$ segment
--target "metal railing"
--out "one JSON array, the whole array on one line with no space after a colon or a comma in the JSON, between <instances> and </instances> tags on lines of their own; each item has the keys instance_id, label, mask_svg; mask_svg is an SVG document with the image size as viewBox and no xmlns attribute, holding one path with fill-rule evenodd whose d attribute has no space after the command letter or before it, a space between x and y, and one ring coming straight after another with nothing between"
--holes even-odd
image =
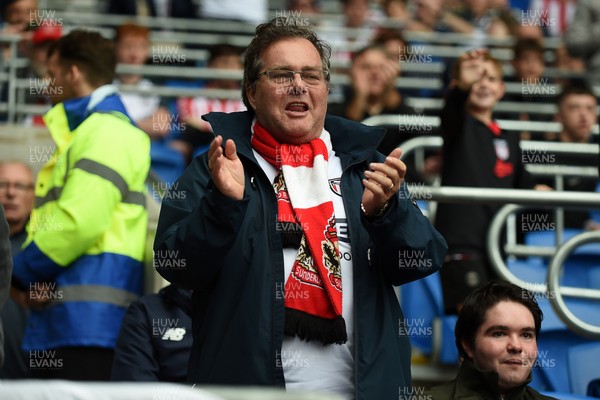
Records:
<instances>
[{"instance_id":1,"label":"metal railing","mask_svg":"<svg viewBox=\"0 0 600 400\"><path fill-rule=\"evenodd\" d=\"M527 205L564 207L569 206L591 208L600 208L600 193L576 192L544 192L528 190L453 187L428 187L424 186L412 188L412 194L417 197L421 196L429 198L433 201L462 204L483 203L511 203L506 205L497 213L490 226L487 240L487 244L490 261L498 275L504 279L527 289L532 292L546 294L553 308L559 317L569 328L578 334L596 339L600 339L600 325L593 325L583 321L574 315L568 308L563 299L564 296L596 300L600 300L600 290L587 288L560 286L558 280L566 258L574 249L584 244L594 242L600 243L600 232L588 232L577 235L568 241L554 248L546 248L542 251L531 250L530 254L536 254L553 257L548 267L547 278L547 283L534 283L525 281L517 277L507 266L501 254L499 247L501 232L507 217ZM510 254L510 248L505 248L506 253Z\"/></svg>"},{"instance_id":2,"label":"metal railing","mask_svg":"<svg viewBox=\"0 0 600 400\"><path fill-rule=\"evenodd\" d=\"M600 338L600 326L596 326L581 320L570 311L564 301L563 296L576 297L600 301L600 290L565 286L559 287L558 280L567 257L576 248L589 242L600 242L600 232L588 232L578 235L561 245L554 247L526 246L514 243L509 230L509 240L504 246L504 253L510 256L540 256L552 258L548 267L546 283L534 283L521 280L507 266L500 251L501 233L508 220L509 228L515 229L514 222L511 227L510 219L517 212L529 206L550 207L555 209L556 217L556 243L561 243L564 226L562 207L596 209L600 208L600 193L564 191L542 191L507 189L416 186L411 187L412 198L425 198L433 202L442 202L463 204L482 203L508 203L498 211L489 228L487 242L488 252L491 264L502 278L536 293L553 294L547 296L553 308L561 320L573 331L581 335L597 339ZM542 150L558 154L598 155L598 147L594 144L584 144L520 141L521 150ZM599 177L596 167L580 167L556 165L552 166L542 166L527 163L526 168L534 174L555 176L555 181L560 189L563 176L576 176ZM439 148L443 143L442 137L419 137L408 141L402 145L404 158L414 152L416 157L427 148Z\"/></svg>"},{"instance_id":3,"label":"metal railing","mask_svg":"<svg viewBox=\"0 0 600 400\"><path fill-rule=\"evenodd\" d=\"M434 116L403 114L395 115L381 115L370 117L362 121L362 123L371 126L406 126L410 129L411 126L419 126L424 127L439 128L441 122L440 117ZM543 133L548 132L553 132L557 133L561 131L562 125L557 122L525 121L500 119L496 121L503 130L519 132L522 131L527 131ZM426 147L430 148L435 147L442 147L442 137L424 136L406 142L402 144L403 149L410 148ZM561 151L565 144L556 145L551 142L540 142L536 144ZM519 107L516 105L521 105L520 109L524 109L524 105L520 103L511 103L515 105L509 109L518 111ZM593 134L599 134L599 125L595 124L592 129ZM521 141L527 145L528 141Z\"/></svg>"}]
</instances>

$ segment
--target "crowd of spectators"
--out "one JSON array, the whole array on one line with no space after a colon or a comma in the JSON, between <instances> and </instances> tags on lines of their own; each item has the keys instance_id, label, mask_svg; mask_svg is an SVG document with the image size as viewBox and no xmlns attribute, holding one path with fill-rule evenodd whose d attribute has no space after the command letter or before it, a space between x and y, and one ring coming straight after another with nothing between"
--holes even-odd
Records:
<instances>
[{"instance_id":1,"label":"crowd of spectators","mask_svg":"<svg viewBox=\"0 0 600 400\"><path fill-rule=\"evenodd\" d=\"M554 132L525 129L515 134L526 140L590 143L598 142L598 135L591 134L597 121L597 90L593 92L594 85L600 85L600 20L600 3L592 0L352 0L289 0L285 9L271 10L267 0L240 1L190 1L129 1L115 0L99 5L106 13L130 16L132 20L119 25L96 26L114 40L118 64L163 67L173 72L166 76L118 71L113 84L122 88L121 98L131 119L151 138L152 169L171 186L194 157L207 150L214 136L210 124L201 117L209 111L234 112L246 110L239 92L245 47L223 35L217 42L161 42L159 29L133 20L137 16L167 17L198 20L197 37L207 33L221 34L226 31L211 31L203 22L255 24L269 20L271 16L283 16L289 24L314 24L321 35L334 48L331 73L342 78L333 82L327 112L359 122L376 115L401 116L391 125L378 150L385 154L415 136L448 135L429 123L423 122L422 117L440 115L441 110L421 107L418 100L444 98L452 85L452 66L466 50L487 47L490 54L508 54L497 72L499 101L524 105L522 111L489 110L491 119L562 123L562 130ZM50 108L53 85L46 66L48 47L73 27L39 8L35 0L1 0L0 5L0 34L19 35L15 55L7 42L0 42L0 73L8 71L5 66L14 57L27 60L26 66L18 70L18 77L30 79L30 87L17 89L17 102ZM0 160L0 196L10 228L11 242L22 244L24 239L25 212L33 206L33 175L26 165ZM1 315L15 322L8 331L6 358L14 361L13 368L0 370L0 377L27 377L22 355L16 350L28 313L27 304L15 295ZM421 166L412 163L406 179L431 182L430 176L444 176L450 169L439 152L431 152ZM189 67L220 73L239 73L239 77L186 78ZM28 126L45 126L40 113L16 112L16 122ZM447 53L434 39L435 34L462 34ZM418 79L441 82L439 89L397 84L400 79ZM598 222L590 222L586 213L579 212L570 227L598 229ZM119 374L112 379L126 379L137 375L125 358L118 360ZM157 88L205 89L201 94L159 95ZM594 190L597 182L587 179L584 185L579 181L567 185L566 190ZM146 303L140 301L127 316L143 320ZM560 159L567 164L600 166L598 158L585 160ZM0 104L10 101L8 81L0 81ZM556 105L557 113L544 112L535 106ZM419 65L426 67L441 66L439 72L419 71ZM453 313L466 294L460 293L461 298L450 301ZM166 366L156 365L149 375L160 375ZM119 341L123 348L139 339L135 337ZM524 185L511 184L505 187L534 187L534 181ZM0 124L9 118L0 107ZM521 154L517 164L527 164L528 157ZM450 116L463 114L462 104ZM473 210L469 205L464 211L466 219ZM496 146L495 156L501 158L502 149ZM518 138L514 138L510 148L517 148ZM165 380L182 381L180 375ZM166 291L172 294L181 289L173 288ZM150 300L158 302L167 295ZM465 171L453 170L457 176ZM551 181L539 182L553 186ZM472 231L482 240L480 232Z\"/></svg>"}]
</instances>

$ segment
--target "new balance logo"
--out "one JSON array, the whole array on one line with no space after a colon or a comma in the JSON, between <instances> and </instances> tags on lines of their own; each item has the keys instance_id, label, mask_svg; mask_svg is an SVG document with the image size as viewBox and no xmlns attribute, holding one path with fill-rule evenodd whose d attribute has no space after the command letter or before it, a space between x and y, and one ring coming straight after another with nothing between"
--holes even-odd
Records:
<instances>
[{"instance_id":1,"label":"new balance logo","mask_svg":"<svg viewBox=\"0 0 600 400\"><path fill-rule=\"evenodd\" d=\"M185 336L186 332L185 328L168 328L162 337L162 340L180 341L183 340L184 336Z\"/></svg>"}]
</instances>

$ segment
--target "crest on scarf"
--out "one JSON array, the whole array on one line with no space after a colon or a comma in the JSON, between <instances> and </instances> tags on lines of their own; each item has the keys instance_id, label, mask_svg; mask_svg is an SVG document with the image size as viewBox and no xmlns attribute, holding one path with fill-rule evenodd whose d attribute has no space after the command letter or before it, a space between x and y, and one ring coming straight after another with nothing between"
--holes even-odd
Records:
<instances>
[{"instance_id":1,"label":"crest on scarf","mask_svg":"<svg viewBox=\"0 0 600 400\"><path fill-rule=\"evenodd\" d=\"M307 243L304 235L303 234L300 244L296 260L292 269L292 272L295 278L304 283L322 288L324 287L321 278L313 264L310 249Z\"/></svg>"},{"instance_id":2,"label":"crest on scarf","mask_svg":"<svg viewBox=\"0 0 600 400\"><path fill-rule=\"evenodd\" d=\"M330 179L328 180L329 184L329 186L332 192L341 197L341 178L333 178L335 179Z\"/></svg>"},{"instance_id":3,"label":"crest on scarf","mask_svg":"<svg viewBox=\"0 0 600 400\"><path fill-rule=\"evenodd\" d=\"M282 200L290 204L290 200L288 192L285 188L285 184L284 177L282 173L278 173L278 181L273 184L276 195L277 201Z\"/></svg>"},{"instance_id":4,"label":"crest on scarf","mask_svg":"<svg viewBox=\"0 0 600 400\"><path fill-rule=\"evenodd\" d=\"M339 247L337 237L337 231L335 227L335 216L332 216L328 221L328 225L324 233L326 240L322 241L323 260L323 264L329 272L328 277L332 286L341 292L342 290L342 285L341 268L339 260Z\"/></svg>"},{"instance_id":5,"label":"crest on scarf","mask_svg":"<svg viewBox=\"0 0 600 400\"><path fill-rule=\"evenodd\" d=\"M505 161L509 158L510 154L509 148L507 143L506 140L502 139L494 139L494 145L497 158L503 161Z\"/></svg>"}]
</instances>

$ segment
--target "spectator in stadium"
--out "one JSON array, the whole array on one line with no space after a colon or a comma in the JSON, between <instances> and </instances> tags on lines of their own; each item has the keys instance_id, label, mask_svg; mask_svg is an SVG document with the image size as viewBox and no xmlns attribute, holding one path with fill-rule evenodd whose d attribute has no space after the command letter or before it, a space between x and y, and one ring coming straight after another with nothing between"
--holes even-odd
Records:
<instances>
[{"instance_id":1,"label":"spectator in stadium","mask_svg":"<svg viewBox=\"0 0 600 400\"><path fill-rule=\"evenodd\" d=\"M351 85L344 89L344 103L328 103L328 113L360 122L372 116L382 115L395 116L394 123L381 125L386 128L386 133L378 148L381 153L388 154L406 140L421 135L431 132L421 132L419 128L427 129L426 125L414 123L416 119L412 117L416 112L404 103L403 96L397 88L395 82L400 73L400 65L398 52L402 49L396 49L396 60L391 58L383 45L370 45L355 53L350 71L350 77ZM416 169L412 168L407 171L407 180L412 182L425 180L420 174L415 174Z\"/></svg>"},{"instance_id":2,"label":"spectator in stadium","mask_svg":"<svg viewBox=\"0 0 600 400\"><path fill-rule=\"evenodd\" d=\"M562 143L594 143L592 131L594 126L597 122L597 100L592 89L585 84L574 82L565 86L556 98L557 109L556 120L561 123L562 128L556 141ZM565 165L587 167L597 167L597 155L565 154L548 152L546 157L541 156L544 152L537 150L532 153L523 152L524 161L539 164ZM596 177L576 176L565 176L562 190L572 191L595 192L598 181ZM590 222L589 211L585 210L566 209L564 215L565 228L582 229ZM554 188L555 185L554 177L540 181Z\"/></svg>"},{"instance_id":3,"label":"spectator in stadium","mask_svg":"<svg viewBox=\"0 0 600 400\"><path fill-rule=\"evenodd\" d=\"M444 5L444 0L416 0L415 5L415 9L413 19L407 29L411 31L428 32L448 32L471 33L475 32L475 26L452 10ZM487 2L481 1L474 1L474 7L479 15L480 5L484 5L483 11L487 11Z\"/></svg>"},{"instance_id":4,"label":"spectator in stadium","mask_svg":"<svg viewBox=\"0 0 600 400\"><path fill-rule=\"evenodd\" d=\"M144 249L147 225L144 186L149 169L149 137L134 125L112 84L116 62L114 43L93 31L74 30L54 43L49 51L48 69L52 87L61 89L53 99L55 105L45 116L45 121L57 147L38 175L35 191L37 201L27 228L28 236L23 249L14 259L13 284L18 290L35 292L36 306L31 311L23 348L43 358L50 352L52 360L30 361L36 367L32 372L36 378L83 380L109 380L114 347L123 316L129 303L141 294ZM60 369L53 364L60 361Z\"/></svg>"},{"instance_id":5,"label":"spectator in stadium","mask_svg":"<svg viewBox=\"0 0 600 400\"><path fill-rule=\"evenodd\" d=\"M180 148L188 161L193 153L206 150L214 137L210 124L202 119L202 115L211 112L230 112L243 111L247 108L240 99L224 99L198 96L181 98L177 99L177 114L182 122L186 124L185 129L182 133L174 138L173 146ZM210 56L207 64L208 68L242 72L241 49L227 44L214 45L210 50ZM233 79L214 79L206 82L205 89L215 89L240 90L240 81Z\"/></svg>"},{"instance_id":6,"label":"spectator in stadium","mask_svg":"<svg viewBox=\"0 0 600 400\"><path fill-rule=\"evenodd\" d=\"M398 23L398 28L409 30L417 30L420 28L420 24L413 21L412 13L408 5L407 0L384 0L382 4L382 8L385 14L388 19L388 22L393 21Z\"/></svg>"},{"instance_id":7,"label":"spectator in stadium","mask_svg":"<svg viewBox=\"0 0 600 400\"><path fill-rule=\"evenodd\" d=\"M378 45L383 46L389 59L396 63L400 63L407 47L407 43L400 30L391 28L380 28L372 41L372 45ZM400 75L400 70L397 74Z\"/></svg>"},{"instance_id":8,"label":"spectator in stadium","mask_svg":"<svg viewBox=\"0 0 600 400\"><path fill-rule=\"evenodd\" d=\"M33 104L50 107L52 103L50 97L53 95L47 89L49 78L47 70L47 56L48 50L52 43L57 40L62 36L62 26L48 20L48 23L43 23L33 31L31 39L30 46L27 51L27 57L29 60L29 68L25 69L25 77L30 80L30 90L25 93L25 102L28 104ZM29 126L44 126L44 122L41 114L27 114L24 119L24 125Z\"/></svg>"},{"instance_id":9,"label":"spectator in stadium","mask_svg":"<svg viewBox=\"0 0 600 400\"><path fill-rule=\"evenodd\" d=\"M462 362L456 378L449 382L432 388L424 393L427 398L438 400L447 400L468 398L525 400L544 399L554 399L538 392L529 386L532 379L531 371L538 357L537 340L540 332L543 315L533 294L511 283L499 281L493 281L471 293L466 299L457 320L455 330L456 345Z\"/></svg>"},{"instance_id":10,"label":"spectator in stadium","mask_svg":"<svg viewBox=\"0 0 600 400\"><path fill-rule=\"evenodd\" d=\"M0 36L6 34L19 35L21 40L17 44L17 56L22 57L25 53L26 45L29 41L31 37L31 30L32 26L29 13L37 9L37 0L4 0L0 2ZM9 43L0 43L0 65L2 65L10 59L12 55ZM6 103L8 100L8 82L0 84L0 102ZM0 122L7 121L7 113L0 110Z\"/></svg>"},{"instance_id":11,"label":"spectator in stadium","mask_svg":"<svg viewBox=\"0 0 600 400\"><path fill-rule=\"evenodd\" d=\"M576 22L569 25L564 38L568 51L572 56L582 58L585 62L588 80L591 85L596 86L600 85L600 46L598 46L598 39L600 32L600 2L592 0L578 0L576 4L575 13L573 20Z\"/></svg>"},{"instance_id":12,"label":"spectator in stadium","mask_svg":"<svg viewBox=\"0 0 600 400\"><path fill-rule=\"evenodd\" d=\"M155 95L132 93L120 93L121 99L131 118L135 121L139 128L146 132L153 139L160 139L170 134L171 118L167 109L161 105L161 100L159 96ZM127 23L116 28L115 44L117 63L140 66L146 63L149 53L149 28ZM139 88L151 90L154 83L138 74L122 74L117 75L114 81L115 85L133 85Z\"/></svg>"},{"instance_id":13,"label":"spectator in stadium","mask_svg":"<svg viewBox=\"0 0 600 400\"><path fill-rule=\"evenodd\" d=\"M199 2L199 14L200 18L212 21L225 21L240 22L252 24L256 24L264 22L268 18L269 4L268 0L245 0L242 4L237 0L203 0ZM234 34L240 32L228 32Z\"/></svg>"},{"instance_id":14,"label":"spectator in stadium","mask_svg":"<svg viewBox=\"0 0 600 400\"><path fill-rule=\"evenodd\" d=\"M18 253L26 239L27 234L25 228L34 205L34 175L30 167L25 163L18 161L0 161L0 204L4 206L5 213L10 229L11 248L13 254Z\"/></svg>"},{"instance_id":15,"label":"spectator in stadium","mask_svg":"<svg viewBox=\"0 0 600 400\"><path fill-rule=\"evenodd\" d=\"M550 104L554 102L556 89L550 79L544 76L545 69L544 54L544 49L540 41L535 39L526 38L517 40L513 48L513 57L512 64L515 74L510 81L515 82L520 84L520 93L507 93L504 97L505 101L521 103ZM496 117L526 121L551 122L553 119L553 115L531 112L521 112L517 113L504 113ZM537 139L532 137L532 133L523 130L520 135L522 140ZM544 138L551 138L552 134L546 133Z\"/></svg>"},{"instance_id":16,"label":"spectator in stadium","mask_svg":"<svg viewBox=\"0 0 600 400\"><path fill-rule=\"evenodd\" d=\"M581 78L585 78L585 64L582 58L571 56L567 50L566 46L564 43L556 49L555 56L555 61L554 65L560 73L559 77L556 78L556 83L562 86L563 85L568 83L570 79L576 76Z\"/></svg>"},{"instance_id":17,"label":"spectator in stadium","mask_svg":"<svg viewBox=\"0 0 600 400\"><path fill-rule=\"evenodd\" d=\"M309 17L316 16L320 13L320 0L287 0L287 4L286 8L290 11L298 12L301 14L295 14L297 15Z\"/></svg>"},{"instance_id":18,"label":"spectator in stadium","mask_svg":"<svg viewBox=\"0 0 600 400\"><path fill-rule=\"evenodd\" d=\"M404 180L405 166L399 159L401 151L397 148L387 158L374 150L383 134L382 130L326 114L331 49L307 25L290 26L277 19L258 26L245 55L242 96L249 111L229 114L212 113L205 117L211 124L216 135L208 152L196 158L163 202L155 243L155 257L171 262L156 269L171 282L193 290L194 342L190 358L188 381L206 384L237 384L285 387L290 391L300 390L336 392L347 398L397 400L399 388L411 387L409 340L396 331L401 311L392 287L437 271L445 253L445 242L410 199Z\"/></svg>"},{"instance_id":19,"label":"spectator in stadium","mask_svg":"<svg viewBox=\"0 0 600 400\"><path fill-rule=\"evenodd\" d=\"M571 0L531 0L526 14L525 18L543 28L545 36L560 38L564 35L567 29L572 23L575 11L577 1Z\"/></svg>"},{"instance_id":20,"label":"spectator in stadium","mask_svg":"<svg viewBox=\"0 0 600 400\"><path fill-rule=\"evenodd\" d=\"M10 278L13 266L11 256L9 236L9 229L8 224L4 215L4 210L2 206L0 206L0 310L4 307L6 301L9 296L10 283ZM4 363L4 337L2 323L2 319L0 319L0 368Z\"/></svg>"},{"instance_id":21,"label":"spectator in stadium","mask_svg":"<svg viewBox=\"0 0 600 400\"><path fill-rule=\"evenodd\" d=\"M30 167L26 164L19 161L0 161L0 204L4 209L5 216L8 223L11 252L13 256L19 253L27 235L25 227L34 205L34 176ZM0 369L0 379L23 379L29 377L28 360L27 354L21 348L29 312L27 306L27 296L22 292L11 289L10 297L8 298L4 307L0 309L0 318L3 322L4 328L4 345L5 363Z\"/></svg>"},{"instance_id":22,"label":"spectator in stadium","mask_svg":"<svg viewBox=\"0 0 600 400\"><path fill-rule=\"evenodd\" d=\"M37 11L37 0L3 0L0 4L0 17L2 24L2 28L0 34L16 34L21 37L21 41L18 46L18 54L21 55L25 53L24 48L31 38L33 28L35 27L35 20L31 20L31 13ZM8 60L11 55L9 46L5 44L0 44L0 48L2 52L0 59Z\"/></svg>"},{"instance_id":23,"label":"spectator in stadium","mask_svg":"<svg viewBox=\"0 0 600 400\"><path fill-rule=\"evenodd\" d=\"M107 13L111 14L160 17L179 18L196 18L196 13L193 0L173 0L169 1L151 0L109 0Z\"/></svg>"},{"instance_id":24,"label":"spectator in stadium","mask_svg":"<svg viewBox=\"0 0 600 400\"><path fill-rule=\"evenodd\" d=\"M463 53L454 66L451 88L441 113L441 133L444 139L443 149L442 186L482 187L511 189L515 188L534 189L533 178L523 167L518 135L512 132L504 132L492 118L493 109L504 93L504 84L502 80L502 64L483 49ZM441 271L441 278L446 314L452 314L458 311L463 300L472 290L482 286L494 277L494 273L488 261L486 242L488 227L500 204L456 204L442 203L437 206L436 226L448 241L449 249L445 264Z\"/></svg>"},{"instance_id":25,"label":"spectator in stadium","mask_svg":"<svg viewBox=\"0 0 600 400\"><path fill-rule=\"evenodd\" d=\"M192 347L191 292L172 285L163 288L156 294L145 295L130 305L124 318L116 345L111 377L112 381L143 381L186 382L189 353Z\"/></svg>"},{"instance_id":26,"label":"spectator in stadium","mask_svg":"<svg viewBox=\"0 0 600 400\"><path fill-rule=\"evenodd\" d=\"M350 64L354 51L368 45L375 34L377 26L379 25L381 19L379 14L374 10L370 9L369 0L340 0L343 13L343 19L330 20L326 19L321 21L323 28L330 31L327 36L328 43L333 47L332 61L337 64L344 65Z\"/></svg>"},{"instance_id":27,"label":"spectator in stadium","mask_svg":"<svg viewBox=\"0 0 600 400\"><path fill-rule=\"evenodd\" d=\"M400 62L389 58L385 48L380 45L371 45L357 51L353 56L352 64L349 72L351 85L345 91L345 103L338 105L330 105L329 112L359 122L371 116L380 115L414 114L414 110L404 104L400 93L395 86L395 81L400 73Z\"/></svg>"}]
</instances>

